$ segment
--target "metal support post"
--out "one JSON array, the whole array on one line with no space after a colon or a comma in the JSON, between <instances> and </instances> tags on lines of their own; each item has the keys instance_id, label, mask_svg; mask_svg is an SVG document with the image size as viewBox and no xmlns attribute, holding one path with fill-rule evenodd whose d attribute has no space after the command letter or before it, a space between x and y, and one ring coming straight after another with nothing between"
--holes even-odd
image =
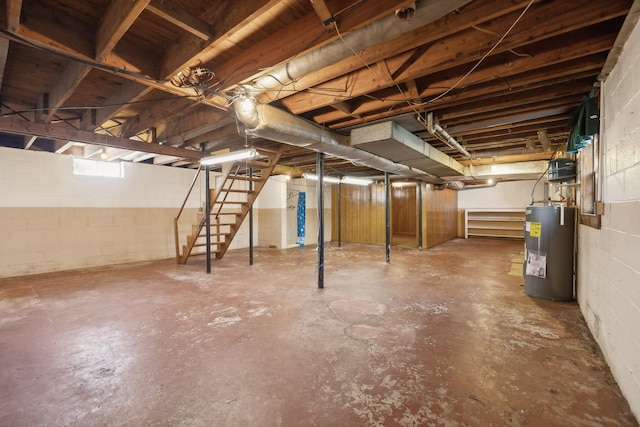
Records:
<instances>
[{"instance_id":1,"label":"metal support post","mask_svg":"<svg viewBox=\"0 0 640 427\"><path fill-rule=\"evenodd\" d=\"M338 197L337 210L338 208L337 216L338 238L338 247L341 247L341 215L342 217L341 208L341 188L342 184L338 182Z\"/></svg>"},{"instance_id":2,"label":"metal support post","mask_svg":"<svg viewBox=\"0 0 640 427\"><path fill-rule=\"evenodd\" d=\"M320 152L317 153L316 168L316 173L318 176L317 192L318 226L318 242L317 246L318 258L318 288L324 288L324 207L323 187L324 175L324 154Z\"/></svg>"},{"instance_id":3,"label":"metal support post","mask_svg":"<svg viewBox=\"0 0 640 427\"><path fill-rule=\"evenodd\" d=\"M207 274L211 274L211 227L210 220L211 212L210 189L210 167L205 165L205 209L206 239L206 270Z\"/></svg>"},{"instance_id":4,"label":"metal support post","mask_svg":"<svg viewBox=\"0 0 640 427\"><path fill-rule=\"evenodd\" d=\"M418 248L421 252L423 245L423 229L422 231L423 225L423 217L422 194L422 182L418 181L417 185L418 197Z\"/></svg>"},{"instance_id":5,"label":"metal support post","mask_svg":"<svg viewBox=\"0 0 640 427\"><path fill-rule=\"evenodd\" d=\"M390 190L389 173L385 171L385 214L386 236L386 262L390 263L391 234L390 223L391 218L390 209Z\"/></svg>"},{"instance_id":6,"label":"metal support post","mask_svg":"<svg viewBox=\"0 0 640 427\"><path fill-rule=\"evenodd\" d=\"M249 265L253 265L254 261L254 254L253 233L253 225L254 227L253 218L253 204L252 202L249 212ZM248 199L252 197L253 186L253 182L250 180L253 176L253 168L248 168L248 175L250 179L249 182L249 192L247 196Z\"/></svg>"}]
</instances>

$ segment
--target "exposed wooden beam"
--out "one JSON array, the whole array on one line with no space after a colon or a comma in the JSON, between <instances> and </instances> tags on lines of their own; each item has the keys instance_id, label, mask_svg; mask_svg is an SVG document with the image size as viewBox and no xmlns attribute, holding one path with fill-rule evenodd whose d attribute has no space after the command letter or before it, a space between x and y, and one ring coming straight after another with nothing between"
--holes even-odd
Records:
<instances>
[{"instance_id":1,"label":"exposed wooden beam","mask_svg":"<svg viewBox=\"0 0 640 427\"><path fill-rule=\"evenodd\" d=\"M547 131L548 130L541 130L537 132L540 143L546 152L547 151L551 150L551 142L548 136Z\"/></svg>"},{"instance_id":2,"label":"exposed wooden beam","mask_svg":"<svg viewBox=\"0 0 640 427\"><path fill-rule=\"evenodd\" d=\"M147 10L190 33L204 40L210 40L213 36L213 32L211 27L208 23L189 13L182 7L169 0L151 0L147 7Z\"/></svg>"},{"instance_id":3,"label":"exposed wooden beam","mask_svg":"<svg viewBox=\"0 0 640 427\"><path fill-rule=\"evenodd\" d=\"M216 46L226 41L224 36L241 30L261 15L280 3L276 0L237 0L233 2L227 2L221 5L217 4L213 6L204 14L203 19L209 23L215 32L210 42L206 43L190 34L184 34L171 46L166 50L160 70L160 76L171 77L178 72L197 63L206 63L216 55Z\"/></svg>"},{"instance_id":4,"label":"exposed wooden beam","mask_svg":"<svg viewBox=\"0 0 640 427\"><path fill-rule=\"evenodd\" d=\"M488 102L495 97L533 89L543 90L548 86L565 82L569 83L575 80L597 75L600 69L600 65L606 56L606 52L604 55L592 55L562 64L550 67L544 67L531 72L512 75L502 72L500 79L491 79L486 83L471 85L465 88L463 97L456 91L452 91L446 96L422 106L406 106L406 100L398 94L385 95L384 100L369 100L361 104L358 108L357 113L364 117L372 113L393 109L394 113L413 112L416 108L420 111L427 109L431 110L456 106L463 106L472 101L486 100ZM352 114L345 114L341 115L335 111L319 113L313 118L319 123L335 123L349 118ZM459 80L460 76L448 75L431 77L431 87L443 87L447 84L453 84L455 78ZM417 96L422 99L434 93L428 88L419 92ZM494 70L496 74L502 71L498 68L487 66L486 72ZM440 77L446 78L444 82Z\"/></svg>"},{"instance_id":5,"label":"exposed wooden beam","mask_svg":"<svg viewBox=\"0 0 640 427\"><path fill-rule=\"evenodd\" d=\"M22 0L7 0L6 6L7 18L6 26L9 31L14 32L19 28L20 13L22 4ZM9 40L5 38L0 38L0 88L2 85L9 47Z\"/></svg>"},{"instance_id":6,"label":"exposed wooden beam","mask_svg":"<svg viewBox=\"0 0 640 427\"><path fill-rule=\"evenodd\" d=\"M325 32L318 38L321 25L318 21L318 16L315 12L311 12L294 21L286 27L262 39L244 54L235 56L223 64L216 67L216 74L225 81L224 91L230 89L238 82L260 75L264 69L287 60L292 57L308 51L311 45L322 44L338 39L337 33ZM398 6L398 0L379 0L363 2L349 13L340 17L340 32L352 31L368 24L394 11ZM344 6L344 0L324 0L330 10L342 10ZM358 58L358 67L362 67L362 62ZM295 33L294 39L287 36ZM402 1L406 4L411 2ZM272 48L278 46L277 50Z\"/></svg>"},{"instance_id":7,"label":"exposed wooden beam","mask_svg":"<svg viewBox=\"0 0 640 427\"><path fill-rule=\"evenodd\" d=\"M59 154L63 153L73 146L75 143L74 141L70 141L64 142L65 141L60 141L59 144L55 144L60 146L55 150L56 155L57 154Z\"/></svg>"},{"instance_id":8,"label":"exposed wooden beam","mask_svg":"<svg viewBox=\"0 0 640 427\"><path fill-rule=\"evenodd\" d=\"M0 87L2 87L2 83L4 78L4 73L8 54L9 46L9 40L5 38L0 38Z\"/></svg>"},{"instance_id":9,"label":"exposed wooden beam","mask_svg":"<svg viewBox=\"0 0 640 427\"><path fill-rule=\"evenodd\" d=\"M81 63L75 62L69 62L62 72L59 78L51 89L48 94L48 109L42 112L40 120L44 122L50 122L55 115L59 107L61 107L67 99L71 96L83 79L87 76L91 69L91 67Z\"/></svg>"},{"instance_id":10,"label":"exposed wooden beam","mask_svg":"<svg viewBox=\"0 0 640 427\"><path fill-rule=\"evenodd\" d=\"M157 136L159 140L171 145L178 144L224 126L230 123L235 123L235 115L205 106L200 106L191 109L184 114L166 123L166 126L159 128Z\"/></svg>"},{"instance_id":11,"label":"exposed wooden beam","mask_svg":"<svg viewBox=\"0 0 640 427\"><path fill-rule=\"evenodd\" d=\"M16 118L0 117L0 131L18 135L22 135L33 136L52 139L70 140L102 146L106 146L141 152L161 154L192 159L201 159L202 153L198 151L164 145L147 143L140 141L109 136L86 131L75 130L63 125L56 125L41 123L30 122Z\"/></svg>"},{"instance_id":12,"label":"exposed wooden beam","mask_svg":"<svg viewBox=\"0 0 640 427\"><path fill-rule=\"evenodd\" d=\"M320 19L324 27L329 31L335 29L335 23L333 19L333 16L324 0L310 0L311 3L316 13Z\"/></svg>"},{"instance_id":13,"label":"exposed wooden beam","mask_svg":"<svg viewBox=\"0 0 640 427\"><path fill-rule=\"evenodd\" d=\"M156 156L156 154L152 153L146 153L148 154L143 154L133 159L133 162L136 163L141 162L147 160Z\"/></svg>"},{"instance_id":14,"label":"exposed wooden beam","mask_svg":"<svg viewBox=\"0 0 640 427\"><path fill-rule=\"evenodd\" d=\"M117 0L112 2L100 21L97 31L96 38L95 60L102 62L144 9L149 0L137 0L133 2L129 0ZM49 92L49 110L44 113L41 120L47 122L51 121L56 112L75 91L83 79L88 75L92 68L84 62L73 62L68 63L57 81Z\"/></svg>"},{"instance_id":15,"label":"exposed wooden beam","mask_svg":"<svg viewBox=\"0 0 640 427\"><path fill-rule=\"evenodd\" d=\"M149 107L136 116L124 123L119 134L125 137L129 137L137 134L152 126L164 121L170 120L185 114L190 109L198 105L197 103L183 99L164 99L149 104Z\"/></svg>"},{"instance_id":16,"label":"exposed wooden beam","mask_svg":"<svg viewBox=\"0 0 640 427\"><path fill-rule=\"evenodd\" d=\"M104 102L108 107L98 109L96 113L96 125L98 126L102 125L106 121L114 116L127 107L128 103L139 100L147 94L152 91L152 88L144 85L132 80L130 80L121 85L115 92L114 90Z\"/></svg>"},{"instance_id":17,"label":"exposed wooden beam","mask_svg":"<svg viewBox=\"0 0 640 427\"><path fill-rule=\"evenodd\" d=\"M162 165L174 162L181 159L180 158L180 157L164 155L156 155L153 159L153 164L156 165Z\"/></svg>"},{"instance_id":18,"label":"exposed wooden beam","mask_svg":"<svg viewBox=\"0 0 640 427\"><path fill-rule=\"evenodd\" d=\"M106 55L111 52L130 27L149 3L150 0L112 0L106 12L100 20L96 35L95 59L101 62L105 59Z\"/></svg>"},{"instance_id":19,"label":"exposed wooden beam","mask_svg":"<svg viewBox=\"0 0 640 427\"><path fill-rule=\"evenodd\" d=\"M284 86L282 91L261 96L263 102L285 98L296 93L296 91L316 86L322 83L362 68L363 62L369 64L392 57L459 32L478 24L526 7L527 1L515 2L511 0L494 0L490 2L473 2L467 5L458 13L436 21L417 30L361 51L358 56L352 56L338 62L330 67L310 73L300 78L294 83ZM234 60L239 62L239 58Z\"/></svg>"},{"instance_id":20,"label":"exposed wooden beam","mask_svg":"<svg viewBox=\"0 0 640 427\"><path fill-rule=\"evenodd\" d=\"M25 40L26 45L38 46L46 50L53 50L80 62L92 61L95 53L95 46L88 42L88 38L77 37L76 34L65 30L73 24L62 18L60 22L51 20L49 27L56 27L51 29L51 33L57 37L41 33L36 29L20 26L18 30L18 35ZM139 52L135 57L136 63L131 62L114 51L108 55L103 63L109 67L104 70L138 83L142 88L140 92L130 91L131 100L139 96L143 96L142 91L154 89L180 96L189 96L196 95L192 89L176 87L165 81L149 78L144 75L154 76L154 72L151 66L151 54L144 52ZM214 94L212 97L200 100L201 103L213 106L217 108L226 110L225 104L226 97ZM118 69L125 69L134 73L120 73ZM123 98L119 98L120 103L127 102ZM101 122L97 121L98 125L103 123L106 119ZM43 13L39 9L37 13Z\"/></svg>"},{"instance_id":21,"label":"exposed wooden beam","mask_svg":"<svg viewBox=\"0 0 640 427\"><path fill-rule=\"evenodd\" d=\"M28 151L35 142L37 138L37 136L36 136L26 135L28 136L24 136L24 149Z\"/></svg>"},{"instance_id":22,"label":"exposed wooden beam","mask_svg":"<svg viewBox=\"0 0 640 427\"><path fill-rule=\"evenodd\" d=\"M20 23L20 16L22 8L22 0L6 0L6 10L7 14L6 19L7 19L6 24L7 29L12 32L16 32L18 30Z\"/></svg>"},{"instance_id":23,"label":"exposed wooden beam","mask_svg":"<svg viewBox=\"0 0 640 427\"><path fill-rule=\"evenodd\" d=\"M394 79L386 61L382 60L383 61L378 61L376 64L376 70L378 75L384 79L386 83L390 84L393 83Z\"/></svg>"},{"instance_id":24,"label":"exposed wooden beam","mask_svg":"<svg viewBox=\"0 0 640 427\"><path fill-rule=\"evenodd\" d=\"M187 141L179 146L185 147L190 146L197 146L201 144L206 143L213 141L226 141L230 139L237 140L240 138L238 132L236 123L232 123L217 129L198 136Z\"/></svg>"},{"instance_id":25,"label":"exposed wooden beam","mask_svg":"<svg viewBox=\"0 0 640 427\"><path fill-rule=\"evenodd\" d=\"M418 88L415 80L411 79L404 82L407 87L408 92L406 98L413 100L418 100L420 97L420 92Z\"/></svg>"}]
</instances>

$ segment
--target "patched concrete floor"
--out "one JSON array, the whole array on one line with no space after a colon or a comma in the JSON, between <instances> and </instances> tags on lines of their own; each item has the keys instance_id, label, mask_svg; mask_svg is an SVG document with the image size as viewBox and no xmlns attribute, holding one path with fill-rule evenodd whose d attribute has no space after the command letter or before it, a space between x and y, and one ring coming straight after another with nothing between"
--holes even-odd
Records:
<instances>
[{"instance_id":1,"label":"patched concrete floor","mask_svg":"<svg viewBox=\"0 0 640 427\"><path fill-rule=\"evenodd\" d=\"M286 250L256 249L255 265L249 268L247 250L230 252L223 261L214 261L212 275L205 274L203 260L180 267L170 260L0 280L0 426L186 425L191 426L526 426L630 426L637 425L575 303L562 303L531 299L523 293L522 278L509 274L523 247L522 243L485 240L453 240L428 251L393 247L391 264L384 263L384 247L352 245L326 247L325 290L316 289L316 250L311 247Z\"/></svg>"}]
</instances>

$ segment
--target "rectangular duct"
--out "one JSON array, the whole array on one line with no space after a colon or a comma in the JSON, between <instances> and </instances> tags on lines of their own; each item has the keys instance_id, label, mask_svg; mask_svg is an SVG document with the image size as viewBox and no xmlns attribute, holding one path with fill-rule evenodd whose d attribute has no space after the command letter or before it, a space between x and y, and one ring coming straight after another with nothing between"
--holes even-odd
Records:
<instances>
[{"instance_id":1,"label":"rectangular duct","mask_svg":"<svg viewBox=\"0 0 640 427\"><path fill-rule=\"evenodd\" d=\"M438 150L410 132L392 121L388 121L351 130L351 146L388 159L394 162L422 170L440 177L464 176L466 168L454 159Z\"/></svg>"}]
</instances>

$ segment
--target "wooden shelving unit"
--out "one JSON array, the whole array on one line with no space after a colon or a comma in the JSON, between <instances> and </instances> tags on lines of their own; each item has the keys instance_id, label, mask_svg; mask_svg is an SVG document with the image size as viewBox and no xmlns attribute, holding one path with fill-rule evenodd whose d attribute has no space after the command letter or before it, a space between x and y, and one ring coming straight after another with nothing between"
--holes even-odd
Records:
<instances>
[{"instance_id":1,"label":"wooden shelving unit","mask_svg":"<svg viewBox=\"0 0 640 427\"><path fill-rule=\"evenodd\" d=\"M525 213L525 209L465 209L465 238L474 237L499 238L524 239Z\"/></svg>"}]
</instances>

